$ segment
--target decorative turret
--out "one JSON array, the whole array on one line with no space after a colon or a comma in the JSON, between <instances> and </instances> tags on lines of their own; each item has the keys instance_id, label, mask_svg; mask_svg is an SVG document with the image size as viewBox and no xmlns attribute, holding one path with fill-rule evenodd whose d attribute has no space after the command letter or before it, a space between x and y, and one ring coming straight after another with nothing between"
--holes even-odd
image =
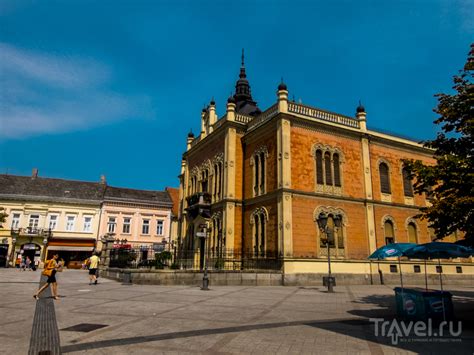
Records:
<instances>
[{"instance_id":1,"label":"decorative turret","mask_svg":"<svg viewBox=\"0 0 474 355\"><path fill-rule=\"evenodd\" d=\"M366 131L367 130L366 121L366 114L365 107L362 105L360 100L359 99L359 104L357 108L356 109L356 118L359 120L360 124L360 128L362 131Z\"/></svg>"},{"instance_id":2,"label":"decorative turret","mask_svg":"<svg viewBox=\"0 0 474 355\"><path fill-rule=\"evenodd\" d=\"M241 66L240 71L239 78L235 86L235 92L234 96L236 107L236 111L243 114L248 115L254 116L258 115L262 111L257 107L257 103L253 100L249 83L247 79L245 66L244 59L244 51L242 48Z\"/></svg>"},{"instance_id":3,"label":"decorative turret","mask_svg":"<svg viewBox=\"0 0 474 355\"><path fill-rule=\"evenodd\" d=\"M287 86L283 81L283 77L278 87L277 95L278 99L278 111L281 112L288 112L288 93Z\"/></svg>"},{"instance_id":4,"label":"decorative turret","mask_svg":"<svg viewBox=\"0 0 474 355\"><path fill-rule=\"evenodd\" d=\"M209 112L209 116L208 125L209 125L208 129L208 133L211 133L212 131L212 125L216 124L217 118L215 104L214 98L212 98L211 102L210 100Z\"/></svg>"},{"instance_id":5,"label":"decorative turret","mask_svg":"<svg viewBox=\"0 0 474 355\"><path fill-rule=\"evenodd\" d=\"M191 143L192 143L194 139L194 135L191 129L187 136L187 149L188 151L191 147Z\"/></svg>"},{"instance_id":6,"label":"decorative turret","mask_svg":"<svg viewBox=\"0 0 474 355\"><path fill-rule=\"evenodd\" d=\"M227 106L226 108L227 114L227 121L235 121L235 115L236 105L234 97L232 95L228 98L227 102Z\"/></svg>"},{"instance_id":7,"label":"decorative turret","mask_svg":"<svg viewBox=\"0 0 474 355\"><path fill-rule=\"evenodd\" d=\"M201 115L201 138L204 138L206 134L206 122L208 119L208 109L204 107L202 110Z\"/></svg>"}]
</instances>

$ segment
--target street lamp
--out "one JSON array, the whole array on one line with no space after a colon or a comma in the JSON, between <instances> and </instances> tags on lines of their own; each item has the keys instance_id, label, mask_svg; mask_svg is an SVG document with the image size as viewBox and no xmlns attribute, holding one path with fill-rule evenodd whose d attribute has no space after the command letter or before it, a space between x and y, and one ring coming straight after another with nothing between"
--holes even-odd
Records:
<instances>
[{"instance_id":1,"label":"street lamp","mask_svg":"<svg viewBox=\"0 0 474 355\"><path fill-rule=\"evenodd\" d=\"M201 237L203 241L201 244L203 250L200 252L204 253L204 268L203 283L201 289L206 291L209 290L208 286L209 284L207 260L206 245L206 240L208 237L208 229L207 224L203 229L202 235Z\"/></svg>"},{"instance_id":2,"label":"street lamp","mask_svg":"<svg viewBox=\"0 0 474 355\"><path fill-rule=\"evenodd\" d=\"M325 242L326 242L328 259L328 276L323 278L323 284L328 287L328 292L330 293L334 292L333 287L335 284L335 278L332 277L331 268L330 243L331 242L330 233L334 233L334 229L331 230L328 225L329 216L322 212L319 215L317 220L318 226L322 233L324 233L326 237ZM340 228L342 223L342 219L340 215L332 216L331 217L334 223L334 228Z\"/></svg>"},{"instance_id":3,"label":"street lamp","mask_svg":"<svg viewBox=\"0 0 474 355\"><path fill-rule=\"evenodd\" d=\"M46 247L48 243L48 240L51 238L52 234L51 228L49 228L47 232L48 233L44 235L43 242L43 257L39 258L42 260L40 261L45 261L47 256L46 253Z\"/></svg>"}]
</instances>

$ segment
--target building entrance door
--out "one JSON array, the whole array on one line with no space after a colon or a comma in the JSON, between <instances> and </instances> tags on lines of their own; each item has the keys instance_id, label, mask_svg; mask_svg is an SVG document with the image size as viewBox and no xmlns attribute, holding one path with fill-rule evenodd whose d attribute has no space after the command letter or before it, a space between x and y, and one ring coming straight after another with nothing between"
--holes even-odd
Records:
<instances>
[{"instance_id":1,"label":"building entrance door","mask_svg":"<svg viewBox=\"0 0 474 355\"><path fill-rule=\"evenodd\" d=\"M9 248L8 244L0 244L0 267L6 267L7 259L8 255L8 248Z\"/></svg>"}]
</instances>

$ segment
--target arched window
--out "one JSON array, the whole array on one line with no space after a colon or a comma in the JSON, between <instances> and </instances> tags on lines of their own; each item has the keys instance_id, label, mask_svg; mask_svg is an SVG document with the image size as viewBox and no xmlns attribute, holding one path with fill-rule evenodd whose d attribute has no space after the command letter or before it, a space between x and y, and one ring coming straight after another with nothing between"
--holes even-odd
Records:
<instances>
[{"instance_id":1,"label":"arched window","mask_svg":"<svg viewBox=\"0 0 474 355\"><path fill-rule=\"evenodd\" d=\"M340 167L339 156L336 152L333 156L333 161L334 179L334 185L339 187L341 186L340 171Z\"/></svg>"},{"instance_id":2,"label":"arched window","mask_svg":"<svg viewBox=\"0 0 474 355\"><path fill-rule=\"evenodd\" d=\"M316 153L316 170L317 184L324 184L323 169L323 163L322 152L321 150L317 150Z\"/></svg>"},{"instance_id":3,"label":"arched window","mask_svg":"<svg viewBox=\"0 0 474 355\"><path fill-rule=\"evenodd\" d=\"M331 160L331 156L329 152L326 152L324 156L325 166L325 181L326 185L332 185L332 177Z\"/></svg>"},{"instance_id":4,"label":"arched window","mask_svg":"<svg viewBox=\"0 0 474 355\"><path fill-rule=\"evenodd\" d=\"M259 159L258 155L255 155L254 160L255 160L254 167L254 177L255 183L254 190L255 196L258 196L259 194L259 187L260 183L259 178L260 177L259 174L260 168Z\"/></svg>"},{"instance_id":5,"label":"arched window","mask_svg":"<svg viewBox=\"0 0 474 355\"><path fill-rule=\"evenodd\" d=\"M260 155L260 169L261 167L260 174L260 194L266 193L265 192L265 165L266 167L265 160L265 152L261 152Z\"/></svg>"},{"instance_id":6,"label":"arched window","mask_svg":"<svg viewBox=\"0 0 474 355\"><path fill-rule=\"evenodd\" d=\"M253 185L254 192L254 196L258 196L262 194L266 193L266 163L267 151L266 147L260 147L253 155L251 159L251 165L253 165L253 179L254 187Z\"/></svg>"},{"instance_id":7,"label":"arched window","mask_svg":"<svg viewBox=\"0 0 474 355\"><path fill-rule=\"evenodd\" d=\"M256 257L259 253L259 247L260 243L259 239L260 235L260 230L259 215L255 213L254 218L254 254Z\"/></svg>"},{"instance_id":8,"label":"arched window","mask_svg":"<svg viewBox=\"0 0 474 355\"><path fill-rule=\"evenodd\" d=\"M404 195L408 197L413 197L413 186L412 181L409 174L407 169L405 168L402 169L403 183L404 191Z\"/></svg>"},{"instance_id":9,"label":"arched window","mask_svg":"<svg viewBox=\"0 0 474 355\"><path fill-rule=\"evenodd\" d=\"M263 257L266 256L266 251L267 247L266 242L266 225L268 216L264 208L258 208L251 214L251 223L253 226L253 231L252 235L253 235L252 245L253 249L252 252L253 256L259 256Z\"/></svg>"},{"instance_id":10,"label":"arched window","mask_svg":"<svg viewBox=\"0 0 474 355\"><path fill-rule=\"evenodd\" d=\"M201 191L204 192L208 192L208 187L209 171L206 169L202 171L201 176Z\"/></svg>"},{"instance_id":11,"label":"arched window","mask_svg":"<svg viewBox=\"0 0 474 355\"><path fill-rule=\"evenodd\" d=\"M381 188L381 192L386 194L390 194L391 192L390 184L389 169L387 165L387 164L382 162L379 166L379 171Z\"/></svg>"},{"instance_id":12,"label":"arched window","mask_svg":"<svg viewBox=\"0 0 474 355\"><path fill-rule=\"evenodd\" d=\"M417 232L416 225L412 222L410 222L407 227L408 231L408 236L410 244L411 243L417 243Z\"/></svg>"},{"instance_id":13,"label":"arched window","mask_svg":"<svg viewBox=\"0 0 474 355\"><path fill-rule=\"evenodd\" d=\"M393 223L389 220L386 220L384 224L384 227L385 241L387 245L395 242L395 238L394 229Z\"/></svg>"}]
</instances>

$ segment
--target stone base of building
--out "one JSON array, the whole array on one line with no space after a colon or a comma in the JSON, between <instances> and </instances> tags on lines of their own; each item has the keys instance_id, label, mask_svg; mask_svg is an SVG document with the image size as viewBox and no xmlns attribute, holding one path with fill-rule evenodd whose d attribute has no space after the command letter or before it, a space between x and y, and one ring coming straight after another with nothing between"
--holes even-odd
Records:
<instances>
[{"instance_id":1,"label":"stone base of building","mask_svg":"<svg viewBox=\"0 0 474 355\"><path fill-rule=\"evenodd\" d=\"M247 271L208 271L209 284L215 286L322 286L323 276L327 276L327 264L320 260L294 260L284 261L284 272L266 271L255 272ZM336 286L353 285L375 285L400 286L401 282L399 271L400 264L392 261L373 262L361 261L334 261L332 265L332 273L336 280ZM175 285L198 286L202 284L203 273L199 271L185 270L126 269L116 268L106 268L101 271L102 277L123 281L129 278L133 284ZM425 287L426 281L429 288L440 289L440 276L436 269L437 264L429 261L426 265L426 276L424 271L425 263L406 261L401 264L402 268L403 284L409 286ZM474 282L474 263L456 263L441 263L443 271L441 275L443 285L455 285L472 286ZM394 265L398 266L396 271Z\"/></svg>"}]
</instances>

